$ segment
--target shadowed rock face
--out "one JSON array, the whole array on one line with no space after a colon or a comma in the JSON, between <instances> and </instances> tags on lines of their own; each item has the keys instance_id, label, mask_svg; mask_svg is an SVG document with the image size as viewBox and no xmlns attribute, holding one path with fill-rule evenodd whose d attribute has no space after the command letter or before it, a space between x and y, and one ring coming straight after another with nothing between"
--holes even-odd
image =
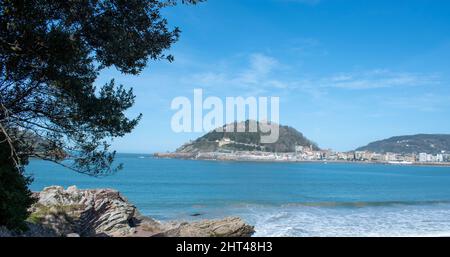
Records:
<instances>
[{"instance_id":1,"label":"shadowed rock face","mask_svg":"<svg viewBox=\"0 0 450 257\"><path fill-rule=\"evenodd\" d=\"M38 200L36 204L32 206L29 221L30 230L21 236L94 236L117 237L149 237L153 236L174 237L250 237L254 232L254 228L246 224L239 218L226 218L222 220L206 220L192 223L178 222L161 223L150 218L141 215L131 203L117 191L109 189L85 190L80 190L73 186L66 189L58 186L46 187L42 192L34 193ZM10 236L15 234L0 228L0 236Z\"/></svg>"}]
</instances>

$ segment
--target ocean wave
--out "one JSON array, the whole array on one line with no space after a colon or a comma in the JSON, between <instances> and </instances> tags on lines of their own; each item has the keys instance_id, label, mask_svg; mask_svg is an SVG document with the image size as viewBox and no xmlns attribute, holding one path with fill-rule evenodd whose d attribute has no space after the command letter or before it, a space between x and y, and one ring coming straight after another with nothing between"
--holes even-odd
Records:
<instances>
[{"instance_id":1,"label":"ocean wave","mask_svg":"<svg viewBox=\"0 0 450 257\"><path fill-rule=\"evenodd\" d=\"M450 201L446 200L431 200L427 201L371 201L337 202L338 201L330 202L304 202L292 203L284 204L283 207L294 206L300 206L321 207L352 207L356 208L369 207L382 207L402 205L425 205L446 204L450 204Z\"/></svg>"},{"instance_id":2,"label":"ocean wave","mask_svg":"<svg viewBox=\"0 0 450 257\"><path fill-rule=\"evenodd\" d=\"M377 205L364 208L325 208L316 206L294 205L279 207L255 206L231 210L230 212L237 214L255 226L256 232L255 236L270 236L295 237L299 236L316 237L339 237L343 236L372 237L399 237L404 236L411 237L424 236L437 237L450 236L450 204L424 205L400 205L392 204L381 207Z\"/></svg>"},{"instance_id":3,"label":"ocean wave","mask_svg":"<svg viewBox=\"0 0 450 257\"><path fill-rule=\"evenodd\" d=\"M283 208L288 207L312 207L335 208L354 208L377 207L404 206L416 206L439 205L450 205L450 200L426 200L422 201L404 200L397 201L326 201L304 202L296 202L280 204L272 203L238 203L230 204L231 207L239 208L270 207L279 207Z\"/></svg>"}]
</instances>

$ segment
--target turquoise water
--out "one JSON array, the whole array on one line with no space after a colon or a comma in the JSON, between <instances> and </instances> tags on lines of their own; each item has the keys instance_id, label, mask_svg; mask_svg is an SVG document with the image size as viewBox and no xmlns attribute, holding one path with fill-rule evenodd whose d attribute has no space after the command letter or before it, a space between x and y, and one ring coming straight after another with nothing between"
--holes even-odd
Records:
<instances>
[{"instance_id":1,"label":"turquoise water","mask_svg":"<svg viewBox=\"0 0 450 257\"><path fill-rule=\"evenodd\" d=\"M102 178L94 178L78 174L51 163L37 160L32 160L26 171L36 178L31 187L35 192L51 185L60 185L65 186L76 185L80 188L113 188L119 190L145 214L160 220L215 218L232 215L240 216L256 227L256 236L383 236L450 235L450 167L393 166L368 164L276 163L226 162L156 159L143 155L118 155L117 161L124 164L124 170L111 176Z\"/></svg>"}]
</instances>

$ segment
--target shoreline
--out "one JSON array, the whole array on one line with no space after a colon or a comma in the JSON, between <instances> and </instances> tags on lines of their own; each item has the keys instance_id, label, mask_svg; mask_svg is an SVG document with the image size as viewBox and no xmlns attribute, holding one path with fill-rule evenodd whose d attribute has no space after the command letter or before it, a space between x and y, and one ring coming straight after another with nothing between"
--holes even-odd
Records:
<instances>
[{"instance_id":1,"label":"shoreline","mask_svg":"<svg viewBox=\"0 0 450 257\"><path fill-rule=\"evenodd\" d=\"M187 153L155 153L151 155L158 159L173 159L201 161L228 162L244 162L267 163L303 163L342 164L376 164L381 165L404 166L413 166L436 167L450 167L450 162L428 162L424 163L420 162L406 163L395 163L383 161L358 161L336 160L303 160L267 159L260 159L258 155L254 155L241 158L235 158L228 155L222 156L222 158L217 158L199 157L195 154Z\"/></svg>"}]
</instances>

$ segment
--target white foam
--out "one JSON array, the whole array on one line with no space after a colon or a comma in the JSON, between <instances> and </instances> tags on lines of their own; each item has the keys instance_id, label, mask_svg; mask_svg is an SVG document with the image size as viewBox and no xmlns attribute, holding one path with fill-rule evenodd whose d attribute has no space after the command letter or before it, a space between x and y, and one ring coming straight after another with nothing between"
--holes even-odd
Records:
<instances>
[{"instance_id":1,"label":"white foam","mask_svg":"<svg viewBox=\"0 0 450 257\"><path fill-rule=\"evenodd\" d=\"M274 207L260 206L248 206L231 211L246 219L249 223L255 225L256 232L255 236L283 236L287 237L296 236L310 236L315 237L332 236L330 237L351 236L395 237L404 236L413 237L420 236L439 237L450 236L450 205L446 204L435 204L437 205L415 206L364 207L362 208L342 208L295 206Z\"/></svg>"}]
</instances>

